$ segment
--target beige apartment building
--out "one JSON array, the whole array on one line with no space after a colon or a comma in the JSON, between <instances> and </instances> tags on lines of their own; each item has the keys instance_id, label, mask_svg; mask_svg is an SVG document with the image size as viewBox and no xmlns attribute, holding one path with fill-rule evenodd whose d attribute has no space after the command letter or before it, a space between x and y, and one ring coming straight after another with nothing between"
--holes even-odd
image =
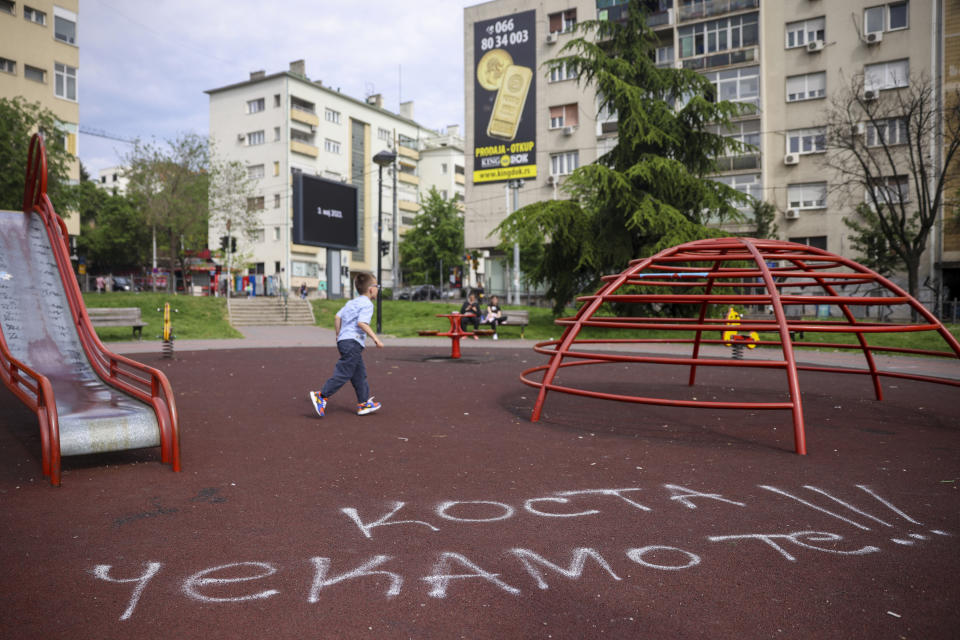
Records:
<instances>
[{"instance_id":1,"label":"beige apartment building","mask_svg":"<svg viewBox=\"0 0 960 640\"><path fill-rule=\"evenodd\" d=\"M79 116L79 75L78 0L31 0L27 3L11 0L0 0L0 96L10 98L21 96L30 102L37 102L52 112L60 121L66 134L62 143L75 158L68 168L69 180L79 182L78 136ZM66 215L67 230L73 237L79 233L79 217Z\"/></svg>"},{"instance_id":2,"label":"beige apartment building","mask_svg":"<svg viewBox=\"0 0 960 640\"><path fill-rule=\"evenodd\" d=\"M238 237L238 252L251 256L251 273L272 276L290 274L283 282L297 289L304 282L311 290L329 285L331 296L349 293L350 274L359 271L377 272L377 215L382 211L382 239L390 245L382 257L383 285L390 287L400 284L395 273L397 241L419 211L421 196L434 183L452 198L456 193L456 166L462 170L463 144L455 128L442 135L415 122L412 101L401 104L399 114L386 109L379 94L358 100L307 76L304 60L292 62L288 70L276 73L254 72L242 82L208 90L210 109L210 134L221 157L243 163L256 187L250 206L260 210L262 225L254 239ZM357 190L359 247L354 252L296 243L293 234L293 176L296 171L331 182L353 185ZM381 169L373 157L384 150L396 152L396 175L391 165ZM225 229L209 229L209 247L216 248ZM437 183L432 180L433 157L437 160ZM439 180L445 165L448 179ZM426 166L429 180L421 176Z\"/></svg>"},{"instance_id":3,"label":"beige apartment building","mask_svg":"<svg viewBox=\"0 0 960 640\"><path fill-rule=\"evenodd\" d=\"M894 90L917 77L937 78L942 68L934 38L941 16L941 0L864 0L783 2L779 0L650 0L648 22L660 40L655 59L659 65L697 70L715 85L719 98L756 106L755 114L737 119L725 134L757 148L755 152L718 160L721 172L714 178L776 207L779 237L854 258L847 227L842 222L863 199L846 198L831 184L833 173L826 166L825 114L832 95L850 85L855 76L866 77L870 91ZM585 19L616 20L627 9L624 0L494 0L464 9L467 165L485 150L490 127L476 113L492 100L483 83L493 61L487 51L502 48L511 53L511 39L533 41L534 58L526 63L535 71L528 96L534 96L535 157L516 198L520 206L544 199L564 197L558 189L570 171L597 158L616 143L616 115L598 112L595 94L562 69L548 71L544 65L569 40L573 25ZM466 244L469 250L494 251L500 239L490 233L512 208L506 178L492 182L487 175L469 171L466 186ZM496 256L480 268L486 272L487 290L504 294L509 288L508 260ZM503 38L502 33L532 11L531 33ZM931 243L931 260L925 260L921 281L931 272L942 232ZM749 223L730 230L747 231Z\"/></svg>"}]
</instances>

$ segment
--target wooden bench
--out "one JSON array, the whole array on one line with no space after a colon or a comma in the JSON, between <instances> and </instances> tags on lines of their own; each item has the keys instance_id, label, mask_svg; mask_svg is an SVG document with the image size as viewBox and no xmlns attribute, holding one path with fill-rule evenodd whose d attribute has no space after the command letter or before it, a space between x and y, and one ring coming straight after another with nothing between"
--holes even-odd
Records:
<instances>
[{"instance_id":1,"label":"wooden bench","mask_svg":"<svg viewBox=\"0 0 960 640\"><path fill-rule=\"evenodd\" d=\"M520 339L524 338L525 327L529 324L529 312L525 310L504 309L502 313L506 316L506 321L499 326L520 326Z\"/></svg>"},{"instance_id":2,"label":"wooden bench","mask_svg":"<svg viewBox=\"0 0 960 640\"><path fill-rule=\"evenodd\" d=\"M133 334L138 339L142 339L142 328L149 323L142 321L141 310L139 307L128 307L124 308L88 308L87 312L91 322L96 327L132 326Z\"/></svg>"}]
</instances>

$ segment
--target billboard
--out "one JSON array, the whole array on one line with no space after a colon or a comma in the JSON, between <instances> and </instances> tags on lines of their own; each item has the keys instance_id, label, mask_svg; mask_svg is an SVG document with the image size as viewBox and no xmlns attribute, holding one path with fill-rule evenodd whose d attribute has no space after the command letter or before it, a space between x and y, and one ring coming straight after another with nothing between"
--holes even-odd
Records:
<instances>
[{"instance_id":1,"label":"billboard","mask_svg":"<svg viewBox=\"0 0 960 640\"><path fill-rule=\"evenodd\" d=\"M294 243L306 245L354 251L358 248L358 223L357 214L358 194L355 186L304 174L298 171L293 171L293 223L292 238Z\"/></svg>"},{"instance_id":2,"label":"billboard","mask_svg":"<svg viewBox=\"0 0 960 640\"><path fill-rule=\"evenodd\" d=\"M489 183L517 179L535 178L537 174L535 141L536 133L536 58L535 11L532 10L474 23L474 156L473 183Z\"/></svg>"}]
</instances>

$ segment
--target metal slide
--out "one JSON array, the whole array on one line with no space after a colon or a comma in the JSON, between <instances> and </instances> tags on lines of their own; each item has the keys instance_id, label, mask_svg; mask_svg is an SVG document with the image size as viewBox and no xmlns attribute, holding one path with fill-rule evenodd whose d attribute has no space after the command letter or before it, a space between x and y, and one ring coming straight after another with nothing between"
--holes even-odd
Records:
<instances>
[{"instance_id":1,"label":"metal slide","mask_svg":"<svg viewBox=\"0 0 960 640\"><path fill-rule=\"evenodd\" d=\"M107 350L93 331L69 261L66 229L46 194L46 164L42 138L35 135L30 148L23 211L0 211L0 376L6 386L38 416L42 443L43 470L55 486L60 484L60 457L161 446L161 460L180 471L177 417L172 391L163 373Z\"/></svg>"}]
</instances>

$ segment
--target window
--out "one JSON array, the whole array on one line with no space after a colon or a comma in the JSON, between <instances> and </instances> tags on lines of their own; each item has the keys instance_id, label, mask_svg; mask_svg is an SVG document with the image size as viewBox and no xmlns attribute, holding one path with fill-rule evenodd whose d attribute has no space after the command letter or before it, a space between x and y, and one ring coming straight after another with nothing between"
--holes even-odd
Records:
<instances>
[{"instance_id":1,"label":"window","mask_svg":"<svg viewBox=\"0 0 960 640\"><path fill-rule=\"evenodd\" d=\"M281 105L281 95L279 94L274 94L273 100L273 104L275 108L279 108Z\"/></svg>"},{"instance_id":2,"label":"window","mask_svg":"<svg viewBox=\"0 0 960 640\"><path fill-rule=\"evenodd\" d=\"M341 120L341 116L340 112L326 107L325 112L325 120L334 124L340 124Z\"/></svg>"},{"instance_id":3,"label":"window","mask_svg":"<svg viewBox=\"0 0 960 640\"><path fill-rule=\"evenodd\" d=\"M672 45L658 47L656 48L655 57L655 63L658 65L671 65L674 60L674 47Z\"/></svg>"},{"instance_id":4,"label":"window","mask_svg":"<svg viewBox=\"0 0 960 640\"><path fill-rule=\"evenodd\" d=\"M264 130L257 131L251 132L247 134L247 142L248 146L253 146L257 145L264 144L265 140Z\"/></svg>"},{"instance_id":5,"label":"window","mask_svg":"<svg viewBox=\"0 0 960 640\"><path fill-rule=\"evenodd\" d=\"M791 102L815 99L825 97L826 72L819 72L815 73L793 76L788 76L786 82L786 96L787 102Z\"/></svg>"},{"instance_id":6,"label":"window","mask_svg":"<svg viewBox=\"0 0 960 640\"><path fill-rule=\"evenodd\" d=\"M378 139L387 142L392 142L392 134L391 130L384 128L380 127L378 130Z\"/></svg>"},{"instance_id":7,"label":"window","mask_svg":"<svg viewBox=\"0 0 960 640\"><path fill-rule=\"evenodd\" d=\"M906 87L909 83L909 59L866 65L864 69L864 90L880 90Z\"/></svg>"},{"instance_id":8,"label":"window","mask_svg":"<svg viewBox=\"0 0 960 640\"><path fill-rule=\"evenodd\" d=\"M455 174L460 175L464 175L465 171L464 166L460 165L455 165Z\"/></svg>"},{"instance_id":9,"label":"window","mask_svg":"<svg viewBox=\"0 0 960 640\"><path fill-rule=\"evenodd\" d=\"M7 13L13 15L15 14L15 2L12 0L0 0L0 12Z\"/></svg>"},{"instance_id":10,"label":"window","mask_svg":"<svg viewBox=\"0 0 960 640\"><path fill-rule=\"evenodd\" d=\"M825 17L821 17L813 19L788 23L786 25L786 48L804 47L811 42L818 41L823 41L825 38Z\"/></svg>"},{"instance_id":11,"label":"window","mask_svg":"<svg viewBox=\"0 0 960 640\"><path fill-rule=\"evenodd\" d=\"M791 130L787 132L787 153L805 154L823 152L826 150L826 130L823 126L816 128L812 128Z\"/></svg>"},{"instance_id":12,"label":"window","mask_svg":"<svg viewBox=\"0 0 960 640\"><path fill-rule=\"evenodd\" d=\"M46 25L46 13L25 5L23 6L23 16L25 20L41 25Z\"/></svg>"},{"instance_id":13,"label":"window","mask_svg":"<svg viewBox=\"0 0 960 640\"><path fill-rule=\"evenodd\" d=\"M756 149L746 149L743 153L747 154L759 152L759 147L761 142L760 123L760 119L755 119L736 122L732 122L728 127L722 127L715 125L708 127L708 131L720 135L736 140L745 145L756 147Z\"/></svg>"},{"instance_id":14,"label":"window","mask_svg":"<svg viewBox=\"0 0 960 640\"><path fill-rule=\"evenodd\" d=\"M273 173L274 177L276 177L280 175L280 162L278 161L274 161L273 166Z\"/></svg>"},{"instance_id":15,"label":"window","mask_svg":"<svg viewBox=\"0 0 960 640\"><path fill-rule=\"evenodd\" d=\"M874 33L908 28L909 2L897 2L889 4L871 7L864 10L864 33Z\"/></svg>"},{"instance_id":16,"label":"window","mask_svg":"<svg viewBox=\"0 0 960 640\"><path fill-rule=\"evenodd\" d=\"M814 236L812 237L790 237L788 241L827 251L827 236Z\"/></svg>"},{"instance_id":17,"label":"window","mask_svg":"<svg viewBox=\"0 0 960 640\"><path fill-rule=\"evenodd\" d=\"M908 143L908 126L906 118L890 118L872 122L868 122L866 126L866 140L867 146L898 145Z\"/></svg>"},{"instance_id":18,"label":"window","mask_svg":"<svg viewBox=\"0 0 960 640\"><path fill-rule=\"evenodd\" d=\"M680 47L680 57L685 58L756 45L758 41L758 13L753 13L744 15L704 22L679 28L678 32Z\"/></svg>"},{"instance_id":19,"label":"window","mask_svg":"<svg viewBox=\"0 0 960 640\"><path fill-rule=\"evenodd\" d=\"M273 200L273 205L275 209L280 208L281 204L281 193L275 193ZM275 227L277 233L275 233L275 240L279 240L279 227Z\"/></svg>"},{"instance_id":20,"label":"window","mask_svg":"<svg viewBox=\"0 0 960 640\"><path fill-rule=\"evenodd\" d=\"M263 164L253 165L247 167L248 175L249 179L259 179L265 177L265 168Z\"/></svg>"},{"instance_id":21,"label":"window","mask_svg":"<svg viewBox=\"0 0 960 640\"><path fill-rule=\"evenodd\" d=\"M265 200L264 196L259 196L255 197L247 197L247 206L248 210L260 210L264 209Z\"/></svg>"},{"instance_id":22,"label":"window","mask_svg":"<svg viewBox=\"0 0 960 640\"><path fill-rule=\"evenodd\" d=\"M570 104L550 107L550 128L553 129L569 126L575 126L579 124L578 113L578 105L575 103Z\"/></svg>"},{"instance_id":23,"label":"window","mask_svg":"<svg viewBox=\"0 0 960 640\"><path fill-rule=\"evenodd\" d=\"M76 18L74 13L71 18L60 14L61 10L57 7L54 7L54 34L56 39L67 44L76 44Z\"/></svg>"},{"instance_id":24,"label":"window","mask_svg":"<svg viewBox=\"0 0 960 640\"><path fill-rule=\"evenodd\" d=\"M548 16L549 24L549 30L551 33L572 31L575 27L576 23L576 9L571 9L564 11L551 14Z\"/></svg>"},{"instance_id":25,"label":"window","mask_svg":"<svg viewBox=\"0 0 960 640\"><path fill-rule=\"evenodd\" d=\"M16 70L16 65L15 61L8 59L0 57L0 71L8 73L15 74Z\"/></svg>"},{"instance_id":26,"label":"window","mask_svg":"<svg viewBox=\"0 0 960 640\"><path fill-rule=\"evenodd\" d=\"M281 228L278 226L273 226L273 241L279 241L281 236ZM276 207L279 207L279 194L276 194L275 199ZM279 268L275 268L275 272L279 272Z\"/></svg>"},{"instance_id":27,"label":"window","mask_svg":"<svg viewBox=\"0 0 960 640\"><path fill-rule=\"evenodd\" d=\"M312 145L313 143L313 134L305 132L295 129L290 129L290 136L291 140L303 142Z\"/></svg>"},{"instance_id":28,"label":"window","mask_svg":"<svg viewBox=\"0 0 960 640\"><path fill-rule=\"evenodd\" d=\"M336 154L340 154L340 143L336 141L329 139L325 139L324 145L325 151Z\"/></svg>"},{"instance_id":29,"label":"window","mask_svg":"<svg viewBox=\"0 0 960 640\"><path fill-rule=\"evenodd\" d=\"M714 181L725 184L757 200L762 200L762 186L760 174L741 174L743 175L725 176L721 176L713 178ZM739 210L746 212L752 209L752 203L747 203L737 206Z\"/></svg>"},{"instance_id":30,"label":"window","mask_svg":"<svg viewBox=\"0 0 960 640\"><path fill-rule=\"evenodd\" d=\"M873 207L874 199L882 205L894 205L909 202L909 183L907 175L898 175L878 178L871 180L871 185L864 200Z\"/></svg>"},{"instance_id":31,"label":"window","mask_svg":"<svg viewBox=\"0 0 960 640\"><path fill-rule=\"evenodd\" d=\"M787 191L788 208L795 209L821 209L826 208L827 182L812 183L789 185Z\"/></svg>"},{"instance_id":32,"label":"window","mask_svg":"<svg viewBox=\"0 0 960 640\"><path fill-rule=\"evenodd\" d=\"M551 68L549 79L550 82L556 82L573 79L576 77L573 69L569 68L564 64L560 64Z\"/></svg>"},{"instance_id":33,"label":"window","mask_svg":"<svg viewBox=\"0 0 960 640\"><path fill-rule=\"evenodd\" d=\"M281 139L281 127L274 127L274 141L278 143Z\"/></svg>"},{"instance_id":34,"label":"window","mask_svg":"<svg viewBox=\"0 0 960 640\"><path fill-rule=\"evenodd\" d=\"M557 176L571 174L579 165L579 155L578 151L572 151L563 153L551 154L551 175Z\"/></svg>"},{"instance_id":35,"label":"window","mask_svg":"<svg viewBox=\"0 0 960 640\"><path fill-rule=\"evenodd\" d=\"M256 99L247 101L247 113L250 114L261 112L265 110L265 99L261 97Z\"/></svg>"},{"instance_id":36,"label":"window","mask_svg":"<svg viewBox=\"0 0 960 640\"><path fill-rule=\"evenodd\" d=\"M441 173L445 176L448 172L448 164L446 163L441 163Z\"/></svg>"},{"instance_id":37,"label":"window","mask_svg":"<svg viewBox=\"0 0 960 640\"><path fill-rule=\"evenodd\" d=\"M53 94L59 98L64 98L68 100L77 100L77 69L55 61L53 64Z\"/></svg>"},{"instance_id":38,"label":"window","mask_svg":"<svg viewBox=\"0 0 960 640\"><path fill-rule=\"evenodd\" d=\"M716 100L721 101L727 101L748 103L759 107L759 66L754 66L707 73L702 74L716 87Z\"/></svg>"},{"instance_id":39,"label":"window","mask_svg":"<svg viewBox=\"0 0 960 640\"><path fill-rule=\"evenodd\" d=\"M46 70L24 64L24 75L27 79L42 83L45 83L46 79Z\"/></svg>"}]
</instances>

